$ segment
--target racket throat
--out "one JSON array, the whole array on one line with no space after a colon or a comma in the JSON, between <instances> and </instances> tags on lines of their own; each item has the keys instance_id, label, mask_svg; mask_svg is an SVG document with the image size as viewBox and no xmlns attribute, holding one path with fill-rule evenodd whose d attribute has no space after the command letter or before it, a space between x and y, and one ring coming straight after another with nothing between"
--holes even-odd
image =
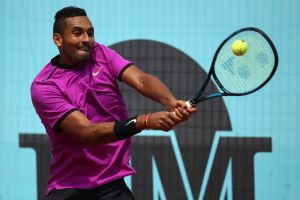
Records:
<instances>
[{"instance_id":1,"label":"racket throat","mask_svg":"<svg viewBox=\"0 0 300 200\"><path fill-rule=\"evenodd\" d=\"M219 97L226 95L227 94L221 93L214 93L216 94L211 94L200 98L198 99L194 99L194 98L188 101L192 106L193 107L195 107L196 104L200 102L206 101L206 100L214 98Z\"/></svg>"}]
</instances>

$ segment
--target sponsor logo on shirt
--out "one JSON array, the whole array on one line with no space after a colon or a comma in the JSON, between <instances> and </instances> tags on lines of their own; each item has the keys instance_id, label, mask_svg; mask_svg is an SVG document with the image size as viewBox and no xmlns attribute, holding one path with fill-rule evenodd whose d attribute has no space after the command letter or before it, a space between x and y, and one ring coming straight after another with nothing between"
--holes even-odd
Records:
<instances>
[{"instance_id":1,"label":"sponsor logo on shirt","mask_svg":"<svg viewBox=\"0 0 300 200\"><path fill-rule=\"evenodd\" d=\"M98 70L92 73L92 74L94 77L98 75L102 70L102 67L104 66L100 66Z\"/></svg>"}]
</instances>

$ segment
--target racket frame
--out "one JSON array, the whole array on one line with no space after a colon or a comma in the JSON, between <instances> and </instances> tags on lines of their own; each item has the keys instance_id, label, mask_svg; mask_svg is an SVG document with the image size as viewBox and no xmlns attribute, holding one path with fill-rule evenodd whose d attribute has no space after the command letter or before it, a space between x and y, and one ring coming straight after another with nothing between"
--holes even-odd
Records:
<instances>
[{"instance_id":1,"label":"racket frame","mask_svg":"<svg viewBox=\"0 0 300 200\"><path fill-rule=\"evenodd\" d=\"M273 76L275 73L277 69L278 63L278 54L274 44L273 43L266 33L259 29L254 27L248 27L237 30L233 33L224 40L219 46L214 55L211 65L210 70L204 83L201 88L196 94L193 98L187 101L186 104L193 107L198 103L203 101L217 97L226 96L241 96L250 94L258 90L264 86ZM234 36L240 33L240 32L244 32L246 31L253 31L257 32L265 38L269 44L274 54L274 66L268 78L256 88L247 92L241 93L233 93L226 90L217 77L215 73L215 63L218 55L221 49L227 41L231 39ZM223 92L210 94L206 96L202 97L201 97L207 86L211 78L212 75L214 80L214 81Z\"/></svg>"}]
</instances>

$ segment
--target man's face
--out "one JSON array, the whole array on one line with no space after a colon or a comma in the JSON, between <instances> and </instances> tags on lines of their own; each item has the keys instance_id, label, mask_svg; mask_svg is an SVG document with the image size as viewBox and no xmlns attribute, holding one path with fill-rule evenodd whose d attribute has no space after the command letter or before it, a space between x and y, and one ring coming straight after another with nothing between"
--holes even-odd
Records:
<instances>
[{"instance_id":1,"label":"man's face","mask_svg":"<svg viewBox=\"0 0 300 200\"><path fill-rule=\"evenodd\" d=\"M95 40L94 37L94 29L89 19L85 16L78 16L76 17L70 17L65 19L65 29L62 35L60 35L61 42L59 46L56 42L56 44L60 50L61 59L67 64L75 64L82 63L86 62L90 60Z\"/></svg>"}]
</instances>

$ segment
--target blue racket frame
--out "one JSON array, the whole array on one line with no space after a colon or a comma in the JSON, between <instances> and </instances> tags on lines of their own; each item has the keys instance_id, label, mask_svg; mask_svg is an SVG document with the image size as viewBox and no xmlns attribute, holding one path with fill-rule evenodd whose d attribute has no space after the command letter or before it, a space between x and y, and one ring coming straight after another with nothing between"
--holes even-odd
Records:
<instances>
[{"instance_id":1,"label":"blue racket frame","mask_svg":"<svg viewBox=\"0 0 300 200\"><path fill-rule=\"evenodd\" d=\"M217 97L226 96L241 96L250 94L258 90L264 86L273 76L275 73L277 69L278 63L278 55L275 46L271 40L267 35L266 33L259 29L254 27L247 27L236 31L226 38L219 46L216 52L215 53L212 61L210 70L204 83L200 90L199 90L193 98L188 101L190 105L194 107L197 103L210 99ZM268 78L261 84L256 88L247 92L243 93L232 93L225 89L217 77L215 73L215 63L219 52L226 42L234 36L240 33L247 31L254 31L262 35L270 45L271 48L274 54L274 58L275 60L273 69ZM214 80L218 86L223 92L224 93L215 93L207 95L208 96L201 97L205 89L211 78L212 75Z\"/></svg>"}]
</instances>

